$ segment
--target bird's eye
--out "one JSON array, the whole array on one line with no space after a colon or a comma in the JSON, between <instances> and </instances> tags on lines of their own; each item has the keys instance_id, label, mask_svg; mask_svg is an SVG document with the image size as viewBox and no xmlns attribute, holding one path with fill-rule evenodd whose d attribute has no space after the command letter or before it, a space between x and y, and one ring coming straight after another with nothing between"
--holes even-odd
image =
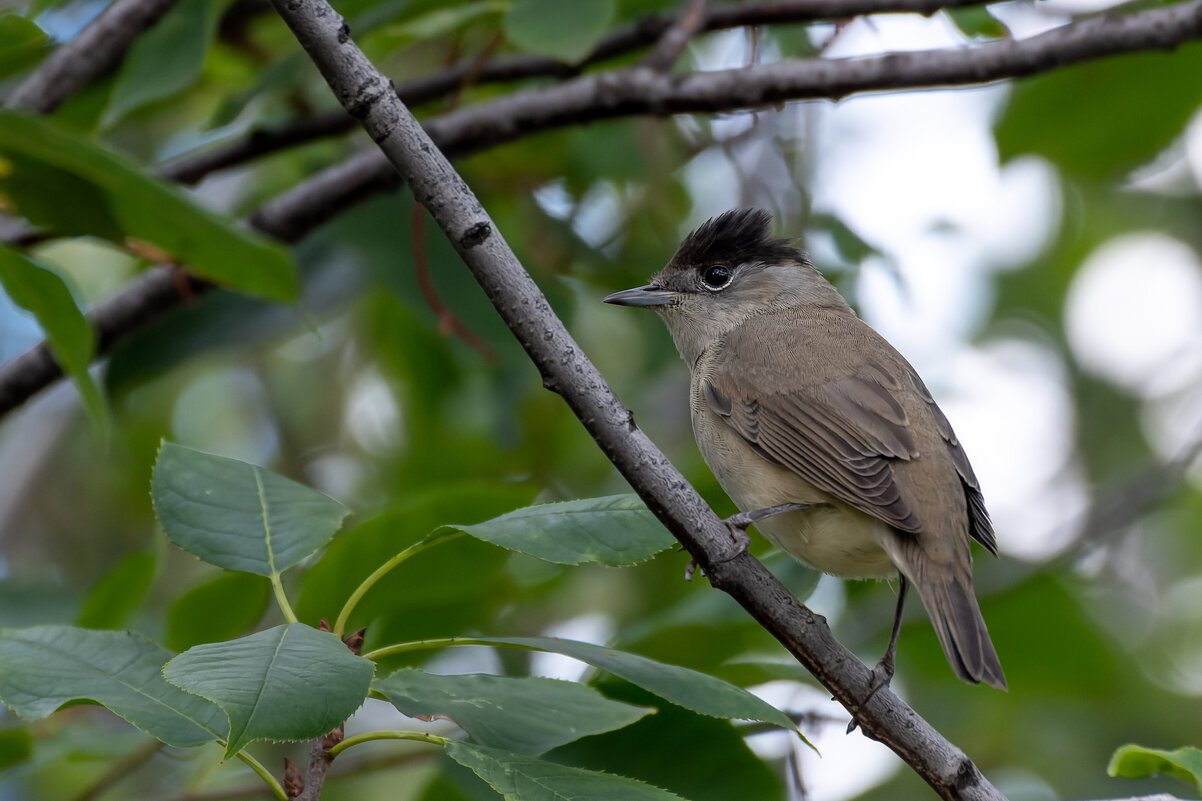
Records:
<instances>
[{"instance_id":1,"label":"bird's eye","mask_svg":"<svg viewBox=\"0 0 1202 801\"><path fill-rule=\"evenodd\" d=\"M701 276L706 288L713 290L717 290L725 288L730 282L733 274L731 269L724 265L712 265L705 269Z\"/></svg>"}]
</instances>

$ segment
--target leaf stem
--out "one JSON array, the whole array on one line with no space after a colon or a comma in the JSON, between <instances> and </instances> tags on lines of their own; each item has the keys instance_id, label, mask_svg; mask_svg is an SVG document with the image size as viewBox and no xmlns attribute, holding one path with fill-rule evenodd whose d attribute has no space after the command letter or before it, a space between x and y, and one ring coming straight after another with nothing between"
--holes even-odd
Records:
<instances>
[{"instance_id":1,"label":"leaf stem","mask_svg":"<svg viewBox=\"0 0 1202 801\"><path fill-rule=\"evenodd\" d=\"M445 745L447 738L427 733L412 731L391 731L381 730L365 732L345 739L329 749L329 755L331 759L353 745L376 740L408 740L424 742L439 745Z\"/></svg>"},{"instance_id":2,"label":"leaf stem","mask_svg":"<svg viewBox=\"0 0 1202 801\"><path fill-rule=\"evenodd\" d=\"M458 646L473 645L516 648L530 650L542 650L534 646L529 646L468 637L445 638L415 641L385 646L363 654L364 658L374 661L398 654L413 651Z\"/></svg>"},{"instance_id":3,"label":"leaf stem","mask_svg":"<svg viewBox=\"0 0 1202 801\"><path fill-rule=\"evenodd\" d=\"M285 618L288 623L297 623L298 619L289 602L283 587L281 575L277 572L273 572L270 577L272 588L277 602Z\"/></svg>"},{"instance_id":4,"label":"leaf stem","mask_svg":"<svg viewBox=\"0 0 1202 801\"><path fill-rule=\"evenodd\" d=\"M243 748L234 755L251 768L269 787L276 798L280 801L289 801L288 797L279 781L256 759ZM221 745L226 746L226 741L218 740Z\"/></svg>"},{"instance_id":5,"label":"leaf stem","mask_svg":"<svg viewBox=\"0 0 1202 801\"><path fill-rule=\"evenodd\" d=\"M287 598L282 584L281 571L276 568L268 503L262 477L262 469L252 466L252 473L255 479L256 486L259 502L266 554L269 570L269 574L274 594L284 616L288 623L296 623L298 620Z\"/></svg>"},{"instance_id":6,"label":"leaf stem","mask_svg":"<svg viewBox=\"0 0 1202 801\"><path fill-rule=\"evenodd\" d=\"M406 548L384 563L367 577L363 581L347 599L334 624L333 633L341 637L353 610L370 589L385 575L411 557L437 544L453 540L463 535L464 531L445 528L439 530L420 541Z\"/></svg>"}]
</instances>

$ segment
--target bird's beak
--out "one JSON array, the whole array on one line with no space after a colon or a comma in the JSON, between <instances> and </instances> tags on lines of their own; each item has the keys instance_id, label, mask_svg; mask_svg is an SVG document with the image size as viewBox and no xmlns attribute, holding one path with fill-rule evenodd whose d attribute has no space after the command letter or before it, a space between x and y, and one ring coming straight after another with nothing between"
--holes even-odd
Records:
<instances>
[{"instance_id":1,"label":"bird's beak","mask_svg":"<svg viewBox=\"0 0 1202 801\"><path fill-rule=\"evenodd\" d=\"M678 302L677 293L652 284L644 286L620 291L609 295L603 299L604 302L617 305L635 307L648 307L674 305Z\"/></svg>"}]
</instances>

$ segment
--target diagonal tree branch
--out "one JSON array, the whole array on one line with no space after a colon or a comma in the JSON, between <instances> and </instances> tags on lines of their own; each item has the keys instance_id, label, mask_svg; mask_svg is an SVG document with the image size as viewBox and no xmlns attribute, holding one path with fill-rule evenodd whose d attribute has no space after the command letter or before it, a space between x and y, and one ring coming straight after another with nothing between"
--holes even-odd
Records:
<instances>
[{"instance_id":1,"label":"diagonal tree branch","mask_svg":"<svg viewBox=\"0 0 1202 801\"><path fill-rule=\"evenodd\" d=\"M857 59L789 61L730 71L666 75L641 67L580 77L555 86L525 91L430 118L425 124L429 135L448 157L458 157L546 130L625 116L737 110L788 100L843 97L859 91L973 84L1035 74L1073 63L1139 50L1169 49L1202 37L1202 0L1191 1L1125 15L1104 13L1022 41L1005 40L980 46L899 53ZM378 192L396 188L400 179L381 153L373 148L348 158L267 202L248 218L251 226L287 242L296 241L319 225ZM99 355L104 355L117 342L211 286L193 279L188 293L179 293L170 269L155 268L93 311L90 318L100 333ZM63 375L43 343L0 368L0 417L15 408Z\"/></svg>"},{"instance_id":2,"label":"diagonal tree branch","mask_svg":"<svg viewBox=\"0 0 1202 801\"><path fill-rule=\"evenodd\" d=\"M177 0L117 0L107 8L80 33L49 56L7 99L9 107L45 114L51 113L66 99L112 70L120 63L132 42L176 4Z\"/></svg>"},{"instance_id":3,"label":"diagonal tree branch","mask_svg":"<svg viewBox=\"0 0 1202 801\"><path fill-rule=\"evenodd\" d=\"M727 528L633 421L630 411L621 403L574 341L476 198L380 74L351 40L344 22L324 0L272 0L275 7L317 65L341 103L358 118L421 203L431 213L543 376L543 385L562 396L606 454L656 514L705 569L713 584L731 594L854 714L867 734L889 745L945 799L1004 799L965 755L886 688L876 693L862 709L858 700L868 695L871 672L835 640L824 620L802 605L749 553L736 547Z\"/></svg>"}]
</instances>

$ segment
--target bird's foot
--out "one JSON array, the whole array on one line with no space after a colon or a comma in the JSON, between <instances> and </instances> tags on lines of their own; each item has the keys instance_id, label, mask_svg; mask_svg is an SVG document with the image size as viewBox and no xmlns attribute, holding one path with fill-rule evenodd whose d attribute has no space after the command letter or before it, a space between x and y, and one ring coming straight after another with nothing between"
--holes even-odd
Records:
<instances>
[{"instance_id":1,"label":"bird's foot","mask_svg":"<svg viewBox=\"0 0 1202 801\"><path fill-rule=\"evenodd\" d=\"M742 555L751 543L751 535L744 530L754 521L742 522L735 519L740 518L743 514L730 516L723 521L731 534L731 538L734 542L734 552L721 560L728 563L732 559ZM691 581L697 570L697 558L690 559L684 570L684 581ZM706 575L706 571L702 570L701 575Z\"/></svg>"},{"instance_id":2,"label":"bird's foot","mask_svg":"<svg viewBox=\"0 0 1202 801\"><path fill-rule=\"evenodd\" d=\"M695 557L691 557L685 568L685 582L691 582L699 567L698 563ZM705 575L704 569L701 569L701 575ZM683 546L678 550L684 550Z\"/></svg>"},{"instance_id":3,"label":"bird's foot","mask_svg":"<svg viewBox=\"0 0 1202 801\"><path fill-rule=\"evenodd\" d=\"M751 542L750 536L746 532L747 528L761 520L778 514L808 509L822 504L804 503L788 503L762 509L738 513L729 517L723 521L727 525L735 544L735 550L722 560L729 561L745 553ZM685 580L690 582L699 568L695 557L687 564L685 572Z\"/></svg>"},{"instance_id":4,"label":"bird's foot","mask_svg":"<svg viewBox=\"0 0 1202 801\"><path fill-rule=\"evenodd\" d=\"M726 520L727 525L735 546L734 551L720 561L729 561L736 558L748 550L751 540L750 536L741 528L733 526ZM690 582L699 568L696 558L691 558L685 569L685 580ZM704 569L701 569L701 575L705 575Z\"/></svg>"},{"instance_id":5,"label":"bird's foot","mask_svg":"<svg viewBox=\"0 0 1202 801\"><path fill-rule=\"evenodd\" d=\"M852 713L852 718L847 727L846 733L851 734L859 725L857 714L859 710L864 708L879 691L890 686L895 670L894 650L890 649L871 671L871 678L868 691Z\"/></svg>"}]
</instances>

